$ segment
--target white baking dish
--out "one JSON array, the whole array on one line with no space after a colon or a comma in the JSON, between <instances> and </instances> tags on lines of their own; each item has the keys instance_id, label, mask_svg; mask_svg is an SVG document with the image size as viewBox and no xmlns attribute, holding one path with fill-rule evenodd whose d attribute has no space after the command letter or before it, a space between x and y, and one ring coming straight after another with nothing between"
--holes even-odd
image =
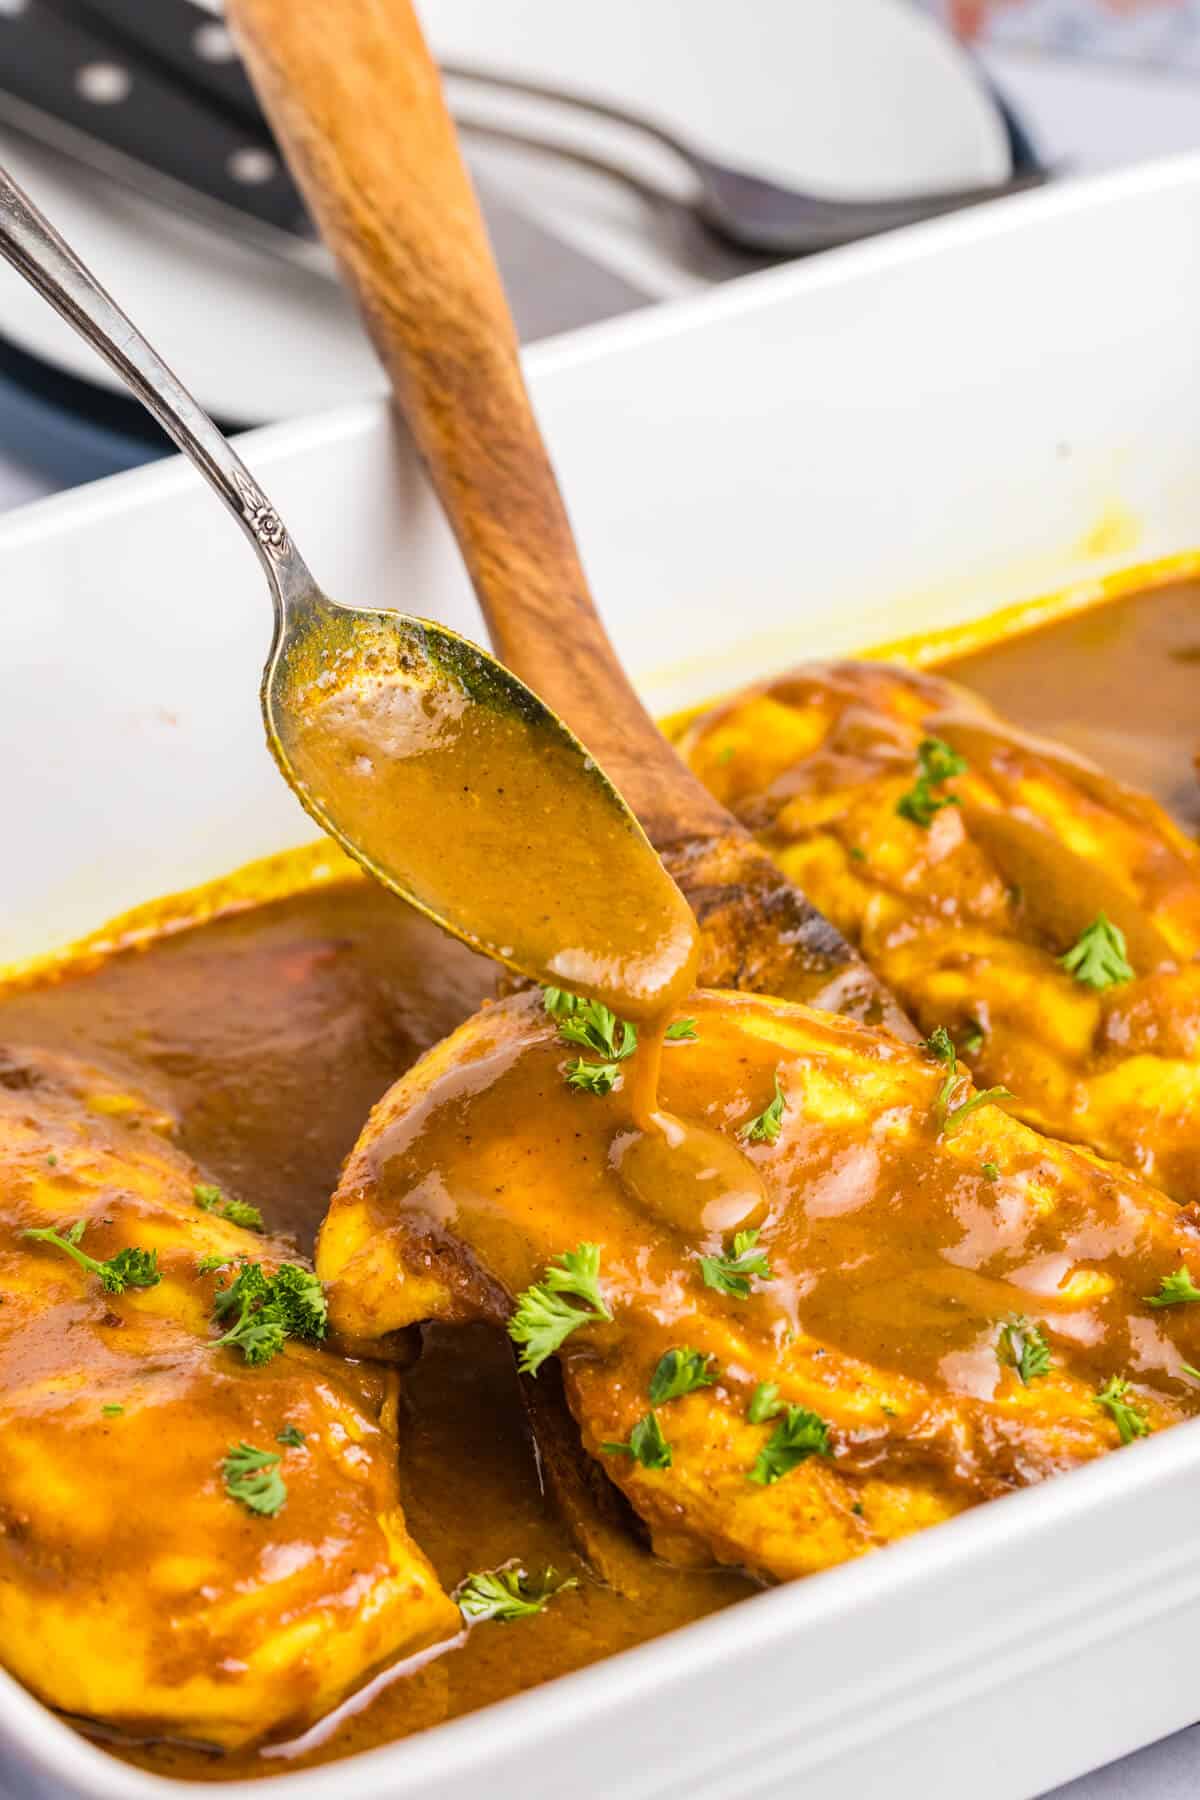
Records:
<instances>
[{"instance_id":1,"label":"white baking dish","mask_svg":"<svg viewBox=\"0 0 1200 1800\"><path fill-rule=\"evenodd\" d=\"M805 653L844 649L950 621L1200 541L1200 157L1022 198L547 345L529 356L530 375L608 621L654 707L668 708ZM994 1504L857 1565L764 1595L702 1624L392 1749L282 1779L288 1800L492 1799L724 1800L779 1797L1016 1800L1192 1721L1200 1711L1193 1652L1200 1585L1200 1427L1191 1423L1040 1489ZM148 896L187 886L312 834L262 747L255 688L270 623L261 577L238 533L188 469L168 464L45 503L0 522L0 718L5 816L0 964L61 944ZM244 448L332 593L429 612L478 633L475 609L430 496L382 406L368 406L252 436ZM91 1747L0 1677L0 1739L46 1795L212 1794L130 1770Z\"/></svg>"}]
</instances>

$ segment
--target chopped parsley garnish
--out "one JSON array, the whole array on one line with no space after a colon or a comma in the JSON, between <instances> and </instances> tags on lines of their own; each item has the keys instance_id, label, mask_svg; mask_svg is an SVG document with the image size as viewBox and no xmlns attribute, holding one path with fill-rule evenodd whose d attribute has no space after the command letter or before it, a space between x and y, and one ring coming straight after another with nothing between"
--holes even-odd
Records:
<instances>
[{"instance_id":1,"label":"chopped parsley garnish","mask_svg":"<svg viewBox=\"0 0 1200 1800\"><path fill-rule=\"evenodd\" d=\"M276 1452L263 1451L243 1442L230 1448L221 1465L221 1472L227 1494L253 1512L265 1516L275 1516L287 1499L287 1488L278 1470L280 1455Z\"/></svg>"},{"instance_id":2,"label":"chopped parsley garnish","mask_svg":"<svg viewBox=\"0 0 1200 1800\"><path fill-rule=\"evenodd\" d=\"M778 1414L784 1407L779 1398L779 1385L773 1382L760 1382L755 1387L748 1407L747 1416L750 1423L755 1424L765 1423Z\"/></svg>"},{"instance_id":3,"label":"chopped parsley garnish","mask_svg":"<svg viewBox=\"0 0 1200 1800\"><path fill-rule=\"evenodd\" d=\"M672 1465L672 1450L663 1433L655 1412L651 1410L636 1423L627 1442L604 1442L601 1447L606 1454L626 1454L646 1468L660 1470Z\"/></svg>"},{"instance_id":4,"label":"chopped parsley garnish","mask_svg":"<svg viewBox=\"0 0 1200 1800\"><path fill-rule=\"evenodd\" d=\"M595 1063L578 1057L567 1065L566 1078L568 1086L577 1091L603 1097L611 1093L615 1087L620 1074L618 1062Z\"/></svg>"},{"instance_id":5,"label":"chopped parsley garnish","mask_svg":"<svg viewBox=\"0 0 1200 1800\"><path fill-rule=\"evenodd\" d=\"M576 1010L585 1004L580 998L558 987L551 986L543 988L542 992L544 1009L550 1016L556 1020L573 1016Z\"/></svg>"},{"instance_id":6,"label":"chopped parsley garnish","mask_svg":"<svg viewBox=\"0 0 1200 1800\"><path fill-rule=\"evenodd\" d=\"M922 1043L921 1047L947 1069L947 1073L938 1091L934 1104L934 1112L940 1124L944 1124L950 1099L960 1078L957 1066L957 1052L947 1029L939 1025Z\"/></svg>"},{"instance_id":7,"label":"chopped parsley garnish","mask_svg":"<svg viewBox=\"0 0 1200 1800\"><path fill-rule=\"evenodd\" d=\"M672 1023L665 1032L665 1041L689 1041L697 1039L698 1035L694 1019L686 1018Z\"/></svg>"},{"instance_id":8,"label":"chopped parsley garnish","mask_svg":"<svg viewBox=\"0 0 1200 1800\"><path fill-rule=\"evenodd\" d=\"M1180 1372L1200 1382L1200 1370L1189 1364L1185 1362L1180 1364Z\"/></svg>"},{"instance_id":9,"label":"chopped parsley garnish","mask_svg":"<svg viewBox=\"0 0 1200 1800\"><path fill-rule=\"evenodd\" d=\"M230 1258L219 1253L206 1255L197 1262L196 1273L202 1276L212 1273L229 1266Z\"/></svg>"},{"instance_id":10,"label":"chopped parsley garnish","mask_svg":"<svg viewBox=\"0 0 1200 1800\"><path fill-rule=\"evenodd\" d=\"M998 1104L1000 1101L1014 1097L1005 1086L994 1086L975 1094L958 1106L953 1108L946 1114L942 1127L942 1136L947 1137L952 1136L961 1126L970 1114L985 1106Z\"/></svg>"},{"instance_id":11,"label":"chopped parsley garnish","mask_svg":"<svg viewBox=\"0 0 1200 1800\"><path fill-rule=\"evenodd\" d=\"M748 1479L760 1485L771 1485L789 1473L814 1454L830 1457L832 1453L828 1424L818 1415L802 1407L789 1405L776 1428L758 1455L752 1469L748 1472Z\"/></svg>"},{"instance_id":12,"label":"chopped parsley garnish","mask_svg":"<svg viewBox=\"0 0 1200 1800\"><path fill-rule=\"evenodd\" d=\"M54 1153L49 1153L46 1157L46 1164L52 1167L56 1166L58 1162L58 1156Z\"/></svg>"},{"instance_id":13,"label":"chopped parsley garnish","mask_svg":"<svg viewBox=\"0 0 1200 1800\"><path fill-rule=\"evenodd\" d=\"M236 1320L212 1347L228 1346L240 1348L246 1362L253 1365L265 1363L278 1353L289 1336L316 1342L325 1336L327 1325L327 1306L322 1286L315 1273L294 1264L282 1264L269 1278L260 1264L243 1260L238 1275L230 1285L219 1287L213 1299L213 1316L220 1322L236 1311Z\"/></svg>"},{"instance_id":14,"label":"chopped parsley garnish","mask_svg":"<svg viewBox=\"0 0 1200 1800\"><path fill-rule=\"evenodd\" d=\"M1052 1365L1050 1347L1040 1328L1023 1316L1017 1315L1006 1321L1001 1330L997 1349L1000 1360L1015 1369L1023 1385L1029 1386L1033 1381L1048 1374Z\"/></svg>"},{"instance_id":15,"label":"chopped parsley garnish","mask_svg":"<svg viewBox=\"0 0 1200 1800\"><path fill-rule=\"evenodd\" d=\"M956 796L940 794L933 791L948 780L965 772L968 766L965 759L941 739L930 737L922 740L917 749L919 772L913 787L901 797L896 806L897 813L923 829L927 829L937 812L948 806L961 804Z\"/></svg>"},{"instance_id":16,"label":"chopped parsley garnish","mask_svg":"<svg viewBox=\"0 0 1200 1800\"><path fill-rule=\"evenodd\" d=\"M276 1436L276 1442L287 1447L298 1447L303 1445L305 1441L305 1434L294 1424L288 1423Z\"/></svg>"},{"instance_id":17,"label":"chopped parsley garnish","mask_svg":"<svg viewBox=\"0 0 1200 1800\"><path fill-rule=\"evenodd\" d=\"M784 1112L788 1104L776 1071L774 1079L774 1097L765 1109L740 1129L738 1134L746 1143L763 1142L773 1145L779 1137Z\"/></svg>"},{"instance_id":18,"label":"chopped parsley garnish","mask_svg":"<svg viewBox=\"0 0 1200 1800\"><path fill-rule=\"evenodd\" d=\"M109 1403L102 1406L101 1410L103 1415L108 1416L118 1416L124 1414L124 1409L123 1405L116 1403Z\"/></svg>"},{"instance_id":19,"label":"chopped parsley garnish","mask_svg":"<svg viewBox=\"0 0 1200 1800\"><path fill-rule=\"evenodd\" d=\"M1126 957L1126 940L1123 932L1101 912L1084 931L1076 942L1059 960L1062 967L1075 977L1076 981L1095 990L1101 990L1133 979L1135 972Z\"/></svg>"},{"instance_id":20,"label":"chopped parsley garnish","mask_svg":"<svg viewBox=\"0 0 1200 1800\"><path fill-rule=\"evenodd\" d=\"M128 1288L148 1288L158 1284L162 1278L157 1266L157 1252L131 1247L123 1249L103 1263L89 1256L78 1247L85 1229L86 1220L78 1219L63 1235L53 1228L27 1228L22 1233L23 1237L55 1246L73 1258L79 1265L99 1278L105 1291L112 1294L120 1294Z\"/></svg>"},{"instance_id":21,"label":"chopped parsley garnish","mask_svg":"<svg viewBox=\"0 0 1200 1800\"><path fill-rule=\"evenodd\" d=\"M662 1356L655 1369L649 1385L649 1397L654 1406L704 1387L711 1386L716 1378L708 1369L713 1357L700 1351L688 1348L672 1348Z\"/></svg>"},{"instance_id":22,"label":"chopped parsley garnish","mask_svg":"<svg viewBox=\"0 0 1200 1800\"><path fill-rule=\"evenodd\" d=\"M1128 1381L1114 1376L1094 1395L1095 1404L1109 1413L1118 1430L1122 1445L1149 1434L1150 1428L1136 1401L1125 1399L1130 1387Z\"/></svg>"},{"instance_id":23,"label":"chopped parsley garnish","mask_svg":"<svg viewBox=\"0 0 1200 1800\"><path fill-rule=\"evenodd\" d=\"M453 1596L464 1619L471 1624L487 1621L510 1622L538 1614L555 1595L579 1585L575 1576L558 1580L554 1567L547 1567L539 1582L534 1582L519 1564L495 1570L472 1573L459 1585Z\"/></svg>"},{"instance_id":24,"label":"chopped parsley garnish","mask_svg":"<svg viewBox=\"0 0 1200 1800\"><path fill-rule=\"evenodd\" d=\"M193 1189L194 1202L201 1210L211 1213L239 1226L258 1233L266 1232L265 1222L259 1209L250 1203L234 1198L227 1198L219 1187L211 1184L196 1184Z\"/></svg>"},{"instance_id":25,"label":"chopped parsley garnish","mask_svg":"<svg viewBox=\"0 0 1200 1800\"><path fill-rule=\"evenodd\" d=\"M942 1136L952 1136L973 1112L982 1107L1013 1097L1008 1089L1001 1086L992 1087L976 1094L953 1108L950 1103L962 1077L958 1067L956 1049L946 1027L938 1026L922 1044L922 1048L948 1069L935 1097L933 1111Z\"/></svg>"},{"instance_id":26,"label":"chopped parsley garnish","mask_svg":"<svg viewBox=\"0 0 1200 1800\"><path fill-rule=\"evenodd\" d=\"M956 1070L957 1062L957 1053L948 1030L943 1026L937 1026L923 1042L920 1047L940 1062L948 1066L952 1072Z\"/></svg>"},{"instance_id":27,"label":"chopped parsley garnish","mask_svg":"<svg viewBox=\"0 0 1200 1800\"><path fill-rule=\"evenodd\" d=\"M985 1161L981 1166L981 1173L986 1180L993 1182L999 1178L1000 1172L998 1165L992 1161Z\"/></svg>"},{"instance_id":28,"label":"chopped parsley garnish","mask_svg":"<svg viewBox=\"0 0 1200 1800\"><path fill-rule=\"evenodd\" d=\"M1200 1302L1200 1290L1194 1285L1187 1266L1182 1264L1178 1271L1161 1278L1157 1294L1143 1297L1147 1305L1157 1308Z\"/></svg>"},{"instance_id":29,"label":"chopped parsley garnish","mask_svg":"<svg viewBox=\"0 0 1200 1800\"><path fill-rule=\"evenodd\" d=\"M577 1058L566 1066L567 1084L577 1090L603 1096L613 1091L620 1074L620 1063L633 1054L637 1046L637 1029L631 1023L619 1020L602 1002L584 999L554 987L543 990L544 1009L556 1020L560 1038L565 1042L592 1052L600 1061Z\"/></svg>"},{"instance_id":30,"label":"chopped parsley garnish","mask_svg":"<svg viewBox=\"0 0 1200 1800\"><path fill-rule=\"evenodd\" d=\"M521 1292L508 1327L510 1338L521 1348L520 1371L534 1375L543 1363L577 1328L595 1322L609 1322L612 1316L605 1303L599 1283L600 1246L583 1241L574 1252L567 1252L546 1267L542 1281ZM571 1303L582 1299L584 1307Z\"/></svg>"},{"instance_id":31,"label":"chopped parsley garnish","mask_svg":"<svg viewBox=\"0 0 1200 1800\"><path fill-rule=\"evenodd\" d=\"M756 1248L760 1233L756 1227L735 1233L731 1253L727 1251L717 1256L703 1256L699 1259L704 1282L709 1288L740 1298L748 1298L751 1292L750 1278L755 1275L765 1280L774 1279L765 1252Z\"/></svg>"},{"instance_id":32,"label":"chopped parsley garnish","mask_svg":"<svg viewBox=\"0 0 1200 1800\"><path fill-rule=\"evenodd\" d=\"M968 1055L974 1055L982 1048L985 1040L985 1034L982 1027L977 1020L967 1020L967 1029L963 1037L962 1046L964 1053Z\"/></svg>"}]
</instances>

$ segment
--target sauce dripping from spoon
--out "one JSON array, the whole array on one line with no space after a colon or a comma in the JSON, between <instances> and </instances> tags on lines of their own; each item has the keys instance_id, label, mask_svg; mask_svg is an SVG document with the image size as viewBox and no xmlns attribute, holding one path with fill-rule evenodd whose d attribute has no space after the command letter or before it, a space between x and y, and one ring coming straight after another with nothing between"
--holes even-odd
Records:
<instances>
[{"instance_id":1,"label":"sauce dripping from spoon","mask_svg":"<svg viewBox=\"0 0 1200 1800\"><path fill-rule=\"evenodd\" d=\"M394 615L373 642L358 616L357 632L341 656L312 673L288 752L319 813L353 822L356 839L370 844L377 869L422 908L483 952L541 983L595 1000L639 1027L639 1044L620 1090L628 1125L614 1140L613 1159L623 1182L639 1203L692 1237L741 1228L766 1211L760 1175L736 1141L659 1109L657 1093L665 1036L673 1014L694 985L701 944L694 916L629 809L578 740L531 691L464 639L432 665L427 641L406 658Z\"/></svg>"}]
</instances>

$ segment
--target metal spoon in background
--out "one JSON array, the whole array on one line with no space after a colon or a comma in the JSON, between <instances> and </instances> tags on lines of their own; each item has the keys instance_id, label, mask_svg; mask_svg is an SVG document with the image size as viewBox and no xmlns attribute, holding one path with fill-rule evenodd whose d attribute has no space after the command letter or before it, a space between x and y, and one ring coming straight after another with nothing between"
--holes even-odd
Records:
<instances>
[{"instance_id":1,"label":"metal spoon in background","mask_svg":"<svg viewBox=\"0 0 1200 1800\"><path fill-rule=\"evenodd\" d=\"M663 146L688 168L694 189L683 205L717 238L745 253L773 259L814 253L1041 185L1051 172L1038 166L1019 170L1002 183L887 197L855 199L821 196L782 184L706 154L661 122L594 95L463 64L441 62L443 78L534 99L619 124ZM662 186L627 165L563 141L466 113L458 102L453 110L460 131L557 155L624 182L657 204L679 204Z\"/></svg>"},{"instance_id":2,"label":"metal spoon in background","mask_svg":"<svg viewBox=\"0 0 1200 1800\"><path fill-rule=\"evenodd\" d=\"M224 501L257 550L274 601L275 629L260 688L268 746L303 806L368 872L464 942L522 974L599 998L625 1017L647 1018L670 1005L691 986L698 950L697 928L689 908L628 807L576 737L532 691L484 651L442 625L383 609L345 607L321 592L274 508L224 437L98 282L13 180L0 169L0 252L114 368Z\"/></svg>"}]
</instances>

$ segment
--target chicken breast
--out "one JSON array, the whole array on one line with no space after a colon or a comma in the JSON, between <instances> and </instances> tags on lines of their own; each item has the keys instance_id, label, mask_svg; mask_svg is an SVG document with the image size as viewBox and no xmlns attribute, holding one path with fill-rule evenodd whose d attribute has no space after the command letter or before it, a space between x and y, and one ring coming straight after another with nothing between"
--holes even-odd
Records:
<instances>
[{"instance_id":1,"label":"chicken breast","mask_svg":"<svg viewBox=\"0 0 1200 1800\"><path fill-rule=\"evenodd\" d=\"M420 1319L506 1322L525 1345L557 1354L585 1446L645 1520L658 1552L680 1563L719 1560L777 1579L798 1576L856 1556L978 1502L1071 1468L1200 1410L1200 1293L1179 1271L1200 1264L1198 1219L1125 1171L1041 1136L971 1089L945 1039L928 1051L795 1003L710 991L689 1003L694 1035L665 1045L660 1095L670 1115L703 1123L746 1154L748 1207L735 1231L705 1174L669 1195L628 1176L636 1142L622 1077L609 1095L576 1091L565 1080L572 1057L537 995L515 996L477 1015L399 1081L375 1109L348 1163L320 1235L317 1258L335 1324L364 1346Z\"/></svg>"},{"instance_id":2,"label":"chicken breast","mask_svg":"<svg viewBox=\"0 0 1200 1800\"><path fill-rule=\"evenodd\" d=\"M944 1024L981 1082L1008 1086L1020 1117L1127 1164L1183 1201L1200 1198L1194 1123L1200 1112L1200 852L1154 801L1121 785L1072 753L1012 729L982 702L945 680L878 664L810 665L738 696L692 723L679 745L692 767L861 953L926 1033Z\"/></svg>"},{"instance_id":3,"label":"chicken breast","mask_svg":"<svg viewBox=\"0 0 1200 1800\"><path fill-rule=\"evenodd\" d=\"M100 1072L43 1052L0 1054L0 1659L49 1706L130 1734L194 1740L227 1748L305 1727L380 1664L456 1635L459 1615L407 1533L398 1495L394 1376L337 1360L295 1335L263 1363L251 1365L239 1343L217 1346L241 1308L214 1324L214 1299L253 1260L267 1274L300 1261L286 1244L222 1219L226 1203L164 1134L168 1117Z\"/></svg>"}]
</instances>

